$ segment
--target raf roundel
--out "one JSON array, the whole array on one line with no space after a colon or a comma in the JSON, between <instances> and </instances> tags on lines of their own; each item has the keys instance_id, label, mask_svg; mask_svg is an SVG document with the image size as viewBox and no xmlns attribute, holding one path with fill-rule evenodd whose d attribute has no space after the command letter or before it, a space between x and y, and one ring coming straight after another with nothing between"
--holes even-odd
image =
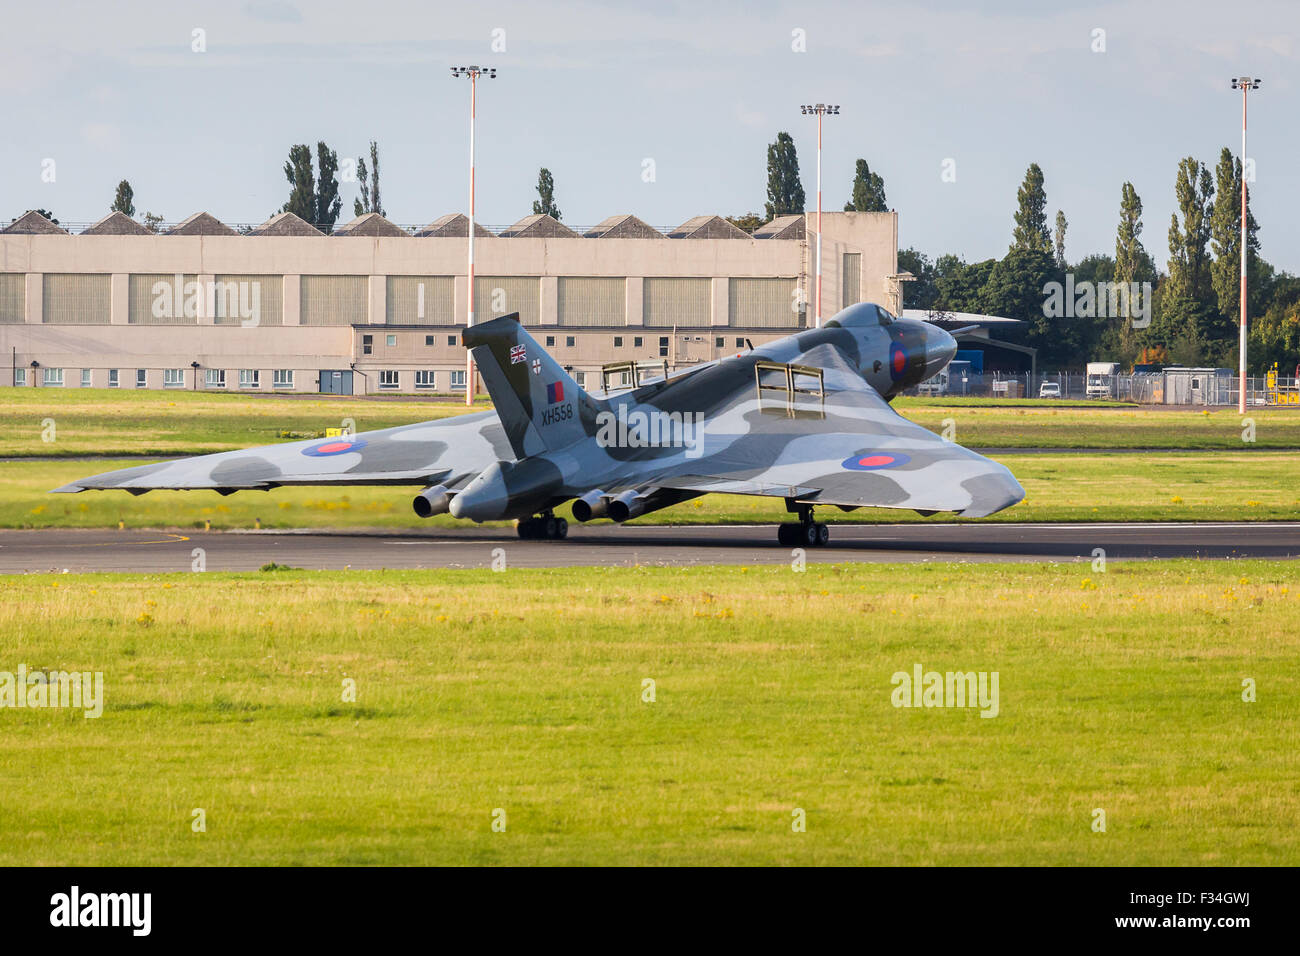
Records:
<instances>
[{"instance_id":1,"label":"raf roundel","mask_svg":"<svg viewBox=\"0 0 1300 956\"><path fill-rule=\"evenodd\" d=\"M358 451L368 443L364 440L358 439L337 438L327 440L319 444L303 449L303 454L310 457L329 457Z\"/></svg>"},{"instance_id":2,"label":"raf roundel","mask_svg":"<svg viewBox=\"0 0 1300 956\"><path fill-rule=\"evenodd\" d=\"M908 357L905 349L897 342L893 342L890 347L889 368L891 377L894 381L898 381L905 375Z\"/></svg>"},{"instance_id":3,"label":"raf roundel","mask_svg":"<svg viewBox=\"0 0 1300 956\"><path fill-rule=\"evenodd\" d=\"M910 456L900 453L879 453L865 452L850 456L842 462L842 467L849 470L870 471L894 468L907 464L910 460Z\"/></svg>"}]
</instances>

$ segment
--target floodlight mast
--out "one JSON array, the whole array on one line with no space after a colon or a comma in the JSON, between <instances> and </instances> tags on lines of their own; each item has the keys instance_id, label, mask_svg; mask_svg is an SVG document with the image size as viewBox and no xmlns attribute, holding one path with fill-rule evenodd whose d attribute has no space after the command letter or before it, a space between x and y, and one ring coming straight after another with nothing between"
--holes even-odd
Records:
<instances>
[{"instance_id":1,"label":"floodlight mast","mask_svg":"<svg viewBox=\"0 0 1300 956\"><path fill-rule=\"evenodd\" d=\"M817 236L815 258L815 272L816 276L815 293L815 326L820 327L822 323L822 194L821 181L822 159L822 124L824 115L838 115L840 107L836 105L828 105L819 103L814 105L800 105L801 114L807 115L816 114L818 123L817 152Z\"/></svg>"},{"instance_id":2,"label":"floodlight mast","mask_svg":"<svg viewBox=\"0 0 1300 956\"><path fill-rule=\"evenodd\" d=\"M1247 387L1246 383L1247 353L1247 262L1248 220L1247 197L1247 93L1259 89L1261 80L1255 77L1241 76L1231 80L1232 89L1240 89L1242 94L1242 137L1241 160L1242 173L1241 192L1241 247L1239 303L1240 307L1239 352L1239 414L1245 414L1247 409Z\"/></svg>"},{"instance_id":3,"label":"floodlight mast","mask_svg":"<svg viewBox=\"0 0 1300 956\"><path fill-rule=\"evenodd\" d=\"M471 86L470 109L469 160L470 178L468 228L468 293L467 328L473 326L475 321L474 254L475 222L475 130L476 108L476 81L481 74L492 79L496 78L497 69L475 65L464 67L451 67L452 77L466 77L470 79ZM472 358L467 349L466 362L466 405L472 405L475 392L475 371Z\"/></svg>"}]
</instances>

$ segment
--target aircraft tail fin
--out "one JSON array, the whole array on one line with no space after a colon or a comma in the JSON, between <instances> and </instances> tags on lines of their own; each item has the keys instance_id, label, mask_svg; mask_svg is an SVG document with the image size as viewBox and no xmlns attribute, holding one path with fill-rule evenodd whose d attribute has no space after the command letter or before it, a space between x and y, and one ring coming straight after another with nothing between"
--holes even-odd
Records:
<instances>
[{"instance_id":1,"label":"aircraft tail fin","mask_svg":"<svg viewBox=\"0 0 1300 956\"><path fill-rule=\"evenodd\" d=\"M516 457L520 459L533 455L562 448L594 433L595 408L593 402L564 369L522 326L517 312L468 327L462 334L462 342L472 350L473 359L481 373Z\"/></svg>"}]
</instances>

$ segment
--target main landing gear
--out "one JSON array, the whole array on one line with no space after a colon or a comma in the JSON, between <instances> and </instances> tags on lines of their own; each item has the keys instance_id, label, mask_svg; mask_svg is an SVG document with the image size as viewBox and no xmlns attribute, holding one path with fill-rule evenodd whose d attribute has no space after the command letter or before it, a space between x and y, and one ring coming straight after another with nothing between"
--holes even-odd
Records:
<instances>
[{"instance_id":1,"label":"main landing gear","mask_svg":"<svg viewBox=\"0 0 1300 956\"><path fill-rule=\"evenodd\" d=\"M568 521L563 518L558 518L549 510L540 515L519 521L517 525L517 531L519 538L529 540L538 540L542 539L557 540L566 538L568 531Z\"/></svg>"},{"instance_id":2,"label":"main landing gear","mask_svg":"<svg viewBox=\"0 0 1300 956\"><path fill-rule=\"evenodd\" d=\"M799 513L799 524L785 523L778 526L778 540L781 545L788 547L816 547L825 546L829 540L829 530L827 524L813 521L813 505L787 501L788 510Z\"/></svg>"}]
</instances>

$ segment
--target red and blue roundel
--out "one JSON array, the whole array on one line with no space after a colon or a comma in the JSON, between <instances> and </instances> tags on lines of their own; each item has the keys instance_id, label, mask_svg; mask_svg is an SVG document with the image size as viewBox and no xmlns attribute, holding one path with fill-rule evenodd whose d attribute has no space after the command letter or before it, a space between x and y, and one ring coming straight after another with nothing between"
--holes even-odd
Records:
<instances>
[{"instance_id":1,"label":"red and blue roundel","mask_svg":"<svg viewBox=\"0 0 1300 956\"><path fill-rule=\"evenodd\" d=\"M849 470L868 471L887 469L898 467L907 464L910 460L910 456L899 452L889 453L863 452L849 457L842 462L842 467Z\"/></svg>"},{"instance_id":2,"label":"red and blue roundel","mask_svg":"<svg viewBox=\"0 0 1300 956\"><path fill-rule=\"evenodd\" d=\"M328 457L358 451L367 444L366 440L355 438L331 438L319 444L303 449L303 454L312 457Z\"/></svg>"},{"instance_id":3,"label":"red and blue roundel","mask_svg":"<svg viewBox=\"0 0 1300 956\"><path fill-rule=\"evenodd\" d=\"M889 369L891 380L898 381L903 377L906 371L908 358L906 351L900 343L894 341L890 346Z\"/></svg>"}]
</instances>

